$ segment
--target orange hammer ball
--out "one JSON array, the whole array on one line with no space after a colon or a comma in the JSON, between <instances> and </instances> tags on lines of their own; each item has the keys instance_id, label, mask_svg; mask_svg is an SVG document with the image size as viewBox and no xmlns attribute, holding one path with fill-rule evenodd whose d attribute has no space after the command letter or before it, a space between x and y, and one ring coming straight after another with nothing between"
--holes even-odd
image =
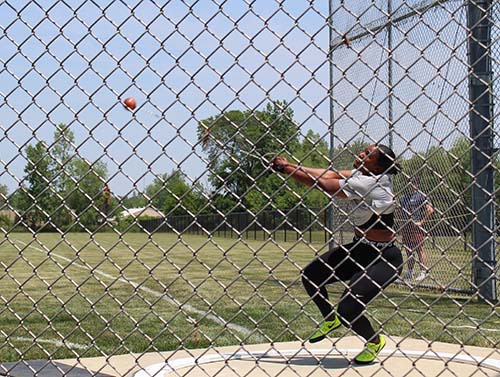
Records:
<instances>
[{"instance_id":1,"label":"orange hammer ball","mask_svg":"<svg viewBox=\"0 0 500 377\"><path fill-rule=\"evenodd\" d=\"M126 107L130 110L134 110L136 107L136 103L137 105L136 99L132 97L129 97L125 99L123 103L124 103L125 107Z\"/></svg>"}]
</instances>

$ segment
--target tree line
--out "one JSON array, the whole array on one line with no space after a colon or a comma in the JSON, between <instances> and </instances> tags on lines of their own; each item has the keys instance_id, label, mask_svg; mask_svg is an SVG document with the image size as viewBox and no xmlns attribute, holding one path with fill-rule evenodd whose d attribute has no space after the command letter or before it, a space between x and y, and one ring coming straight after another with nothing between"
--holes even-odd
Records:
<instances>
[{"instance_id":1,"label":"tree line","mask_svg":"<svg viewBox=\"0 0 500 377\"><path fill-rule=\"evenodd\" d=\"M106 164L101 161L89 161L76 152L74 134L64 123L57 126L51 143L40 141L25 147L26 165L24 169L25 175L16 191L8 196L5 186L0 186L0 196L4 197L4 208L14 209L20 218L19 224L30 229L51 231L58 229L65 231L98 230L110 217L120 221L119 214L125 208L152 206L160 210L167 216L232 213L249 211L256 213L268 210L286 210L302 207L322 209L329 205L330 199L320 191L305 187L271 172L268 165L273 156L281 155L306 166L351 169L354 157L369 144L359 140L334 148L332 162L328 145L320 135L310 130L304 135L293 118L293 111L285 101L276 101L257 111L233 110L199 121L197 134L198 144L204 152L208 175L208 188L179 169L159 175L142 191L123 197L115 196L107 185L108 173ZM419 176L421 190L427 193L442 216L451 218L452 226L463 227L470 212L472 177L470 173L470 142L464 137L456 140L450 149L435 147L400 160L404 173L396 176L394 181L396 194L404 194L409 188L409 177ZM499 166L495 160L496 173Z\"/></svg>"},{"instance_id":2,"label":"tree line","mask_svg":"<svg viewBox=\"0 0 500 377\"><path fill-rule=\"evenodd\" d=\"M102 220L105 208L109 199L104 195L107 176L107 166L101 161L90 161L80 156L76 152L74 134L67 125L61 124L57 126L51 144L41 140L32 145L28 145L24 150L27 163L24 168L25 176L21 181L18 189L9 196L3 207L14 209L19 218L18 224L22 227L27 227L33 230L48 231L59 229L64 231L79 230L83 227L95 228Z\"/></svg>"}]
</instances>

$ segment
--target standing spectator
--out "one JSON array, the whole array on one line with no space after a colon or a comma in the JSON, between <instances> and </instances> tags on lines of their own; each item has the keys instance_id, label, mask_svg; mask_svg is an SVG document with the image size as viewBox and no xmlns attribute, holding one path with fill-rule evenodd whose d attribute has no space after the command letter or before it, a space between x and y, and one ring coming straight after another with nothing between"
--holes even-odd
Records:
<instances>
[{"instance_id":1,"label":"standing spectator","mask_svg":"<svg viewBox=\"0 0 500 377\"><path fill-rule=\"evenodd\" d=\"M400 211L403 222L402 230L402 241L408 257L408 272L404 275L405 279L411 279L415 277L415 253L417 256L421 273L415 279L420 282L426 278L428 271L428 267L427 256L424 249L424 245L427 235L424 225L434 212L435 210L425 194L419 190L419 178L413 178L410 182L412 192L408 194L403 195L400 200Z\"/></svg>"}]
</instances>

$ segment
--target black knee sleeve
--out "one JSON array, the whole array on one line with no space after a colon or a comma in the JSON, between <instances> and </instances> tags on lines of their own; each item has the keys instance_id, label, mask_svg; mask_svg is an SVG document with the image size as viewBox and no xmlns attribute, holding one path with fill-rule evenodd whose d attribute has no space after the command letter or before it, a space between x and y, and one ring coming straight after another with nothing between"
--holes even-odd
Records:
<instances>
[{"instance_id":1,"label":"black knee sleeve","mask_svg":"<svg viewBox=\"0 0 500 377\"><path fill-rule=\"evenodd\" d=\"M364 309L365 305L351 295L347 295L341 299L338 305L337 312L344 326L348 327L352 327L352 324L361 316Z\"/></svg>"},{"instance_id":2,"label":"black knee sleeve","mask_svg":"<svg viewBox=\"0 0 500 377\"><path fill-rule=\"evenodd\" d=\"M337 312L342 323L345 327L349 328L359 335L366 339L367 341L371 340L375 336L375 332L368 319L362 314L365 308L365 304L357 298L349 294L342 299L338 306Z\"/></svg>"}]
</instances>

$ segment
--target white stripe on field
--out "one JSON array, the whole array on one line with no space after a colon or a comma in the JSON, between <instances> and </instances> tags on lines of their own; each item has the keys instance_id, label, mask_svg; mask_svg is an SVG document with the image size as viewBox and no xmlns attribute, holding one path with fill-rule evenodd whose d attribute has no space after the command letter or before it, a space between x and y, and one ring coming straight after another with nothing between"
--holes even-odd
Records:
<instances>
[{"instance_id":1,"label":"white stripe on field","mask_svg":"<svg viewBox=\"0 0 500 377\"><path fill-rule=\"evenodd\" d=\"M88 267L80 264L69 258L56 254L51 251L50 255L63 260L71 264L72 266L84 269L100 275L108 279L125 283L130 285L136 289L139 289L165 301L170 304L176 306L180 305L176 300L168 297L165 294L140 285L130 279L120 278L110 275L101 270L93 269L92 270ZM188 312L200 315L216 323L247 336L251 335L252 331L242 326L236 324L228 323L220 317L206 312L196 308L188 304L181 304L180 309L186 310ZM22 241L16 240L25 246L46 254L46 251L37 247L33 246ZM263 339L260 335L254 334L257 340L262 341Z\"/></svg>"},{"instance_id":2,"label":"white stripe on field","mask_svg":"<svg viewBox=\"0 0 500 377\"><path fill-rule=\"evenodd\" d=\"M464 325L450 326L448 324L447 328L462 328L471 329L479 331L499 332L500 332L500 329L481 328L478 329L476 326L466 325Z\"/></svg>"},{"instance_id":3,"label":"white stripe on field","mask_svg":"<svg viewBox=\"0 0 500 377\"><path fill-rule=\"evenodd\" d=\"M89 347L81 344L64 341L55 340L49 339L36 338L24 337L9 337L8 340L15 341L25 342L38 343L42 343L51 344L55 345L59 347L66 347L72 349L76 349L85 350Z\"/></svg>"}]
</instances>

